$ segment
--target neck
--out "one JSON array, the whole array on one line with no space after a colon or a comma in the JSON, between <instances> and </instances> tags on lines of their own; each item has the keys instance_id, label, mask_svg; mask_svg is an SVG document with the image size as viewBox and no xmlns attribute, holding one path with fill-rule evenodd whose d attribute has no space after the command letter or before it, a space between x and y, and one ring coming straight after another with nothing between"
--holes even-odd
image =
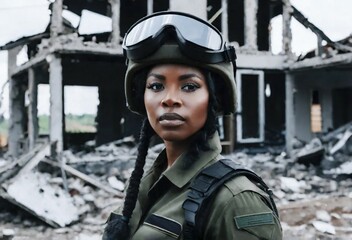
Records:
<instances>
[{"instance_id":1,"label":"neck","mask_svg":"<svg viewBox=\"0 0 352 240\"><path fill-rule=\"evenodd\" d=\"M190 144L190 142L183 141L181 142L175 142L165 141L166 154L167 154L168 167L171 167L178 157L187 150Z\"/></svg>"}]
</instances>

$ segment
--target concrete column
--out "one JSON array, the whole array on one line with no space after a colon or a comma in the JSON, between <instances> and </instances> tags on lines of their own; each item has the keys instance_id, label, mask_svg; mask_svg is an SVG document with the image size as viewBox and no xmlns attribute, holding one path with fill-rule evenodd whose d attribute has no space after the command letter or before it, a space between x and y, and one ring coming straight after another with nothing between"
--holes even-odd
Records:
<instances>
[{"instance_id":1,"label":"concrete column","mask_svg":"<svg viewBox=\"0 0 352 240\"><path fill-rule=\"evenodd\" d=\"M244 18L245 16L244 22L245 26L244 27L245 42L245 46L250 49L258 49L257 42L257 20L258 4L258 0L245 0L244 3Z\"/></svg>"},{"instance_id":2,"label":"concrete column","mask_svg":"<svg viewBox=\"0 0 352 240\"><path fill-rule=\"evenodd\" d=\"M50 141L53 142L57 141L56 150L59 153L63 151L63 136L64 132L63 123L63 86L62 69L61 58L54 55L49 55L49 74L50 96Z\"/></svg>"},{"instance_id":3,"label":"concrete column","mask_svg":"<svg viewBox=\"0 0 352 240\"><path fill-rule=\"evenodd\" d=\"M147 14L149 15L153 13L153 6L154 0L147 0Z\"/></svg>"},{"instance_id":4,"label":"concrete column","mask_svg":"<svg viewBox=\"0 0 352 240\"><path fill-rule=\"evenodd\" d=\"M109 0L109 2L111 6L111 10L112 16L111 15L112 21L112 29L111 42L113 47L118 47L120 44L120 0Z\"/></svg>"},{"instance_id":5,"label":"concrete column","mask_svg":"<svg viewBox=\"0 0 352 240\"><path fill-rule=\"evenodd\" d=\"M34 69L29 67L28 72L28 83L29 97L28 118L28 130L29 144L29 148L30 150L34 148L38 135L39 128L38 121L38 112L37 108L38 100L38 89L37 82L35 78Z\"/></svg>"},{"instance_id":6,"label":"concrete column","mask_svg":"<svg viewBox=\"0 0 352 240\"><path fill-rule=\"evenodd\" d=\"M225 41L228 41L228 7L227 0L222 0L222 5L221 3L222 9L221 19L222 33Z\"/></svg>"},{"instance_id":7,"label":"concrete column","mask_svg":"<svg viewBox=\"0 0 352 240\"><path fill-rule=\"evenodd\" d=\"M21 152L21 143L20 141L24 134L23 124L24 112L24 92L19 83L12 75L13 72L16 67L16 63L17 55L21 50L22 46L17 47L9 50L8 53L8 68L9 90L9 110L10 116L9 123L8 136L9 154L14 157L18 157Z\"/></svg>"},{"instance_id":8,"label":"concrete column","mask_svg":"<svg viewBox=\"0 0 352 240\"><path fill-rule=\"evenodd\" d=\"M192 0L190 5L190 1L188 0L170 0L170 10L175 11L179 11L192 14L202 19L207 20L207 1L201 0Z\"/></svg>"},{"instance_id":9,"label":"concrete column","mask_svg":"<svg viewBox=\"0 0 352 240\"><path fill-rule=\"evenodd\" d=\"M292 150L292 141L295 136L296 136L295 131L296 131L295 106L295 88L296 88L295 84L295 80L293 76L294 75L288 74L286 73L285 85L286 91L286 99L285 103L286 113L285 112L286 118L286 149L289 154Z\"/></svg>"},{"instance_id":10,"label":"concrete column","mask_svg":"<svg viewBox=\"0 0 352 240\"><path fill-rule=\"evenodd\" d=\"M286 54L291 55L292 51L292 34L291 27L292 11L293 11L289 0L282 0L283 4L283 12L282 17L283 15L282 42L282 52Z\"/></svg>"},{"instance_id":11,"label":"concrete column","mask_svg":"<svg viewBox=\"0 0 352 240\"><path fill-rule=\"evenodd\" d=\"M317 44L316 55L320 57L322 56L323 52L323 47L322 42L323 40L321 36L317 35Z\"/></svg>"},{"instance_id":12,"label":"concrete column","mask_svg":"<svg viewBox=\"0 0 352 240\"><path fill-rule=\"evenodd\" d=\"M63 5L63 0L55 0L55 1L52 6L51 23L50 30L52 38L53 37L55 37L59 35L63 32L63 19L62 15Z\"/></svg>"}]
</instances>

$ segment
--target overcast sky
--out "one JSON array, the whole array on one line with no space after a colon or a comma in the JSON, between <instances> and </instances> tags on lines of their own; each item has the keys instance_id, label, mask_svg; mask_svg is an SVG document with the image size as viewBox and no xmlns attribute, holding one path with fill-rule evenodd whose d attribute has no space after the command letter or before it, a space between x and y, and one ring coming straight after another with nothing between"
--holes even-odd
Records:
<instances>
[{"instance_id":1,"label":"overcast sky","mask_svg":"<svg viewBox=\"0 0 352 240\"><path fill-rule=\"evenodd\" d=\"M49 22L48 0L0 0L0 46L25 36L36 34L44 31ZM350 11L352 8L352 0L291 0L291 3L307 17L312 22L321 29L333 40L339 40L346 37L352 33L352 15ZM98 101L98 94L96 88L87 88L83 91L72 88L64 91L66 91L66 102L76 103L71 105L67 104L65 109L67 113L90 113L95 114ZM293 37L293 51L298 55L316 47L316 37L311 31L306 29L293 19L292 25ZM111 29L110 19L102 16L98 16L89 12L85 12L81 22L80 29L81 33L91 33L100 31L108 31ZM273 27L272 34L272 46L273 52L278 53L281 48L281 18L275 18L272 22ZM0 90L7 79L7 53L4 51L0 51ZM40 90L39 97L39 114L48 113L49 109L49 97L48 90ZM8 114L8 95L5 89L0 109L0 113ZM69 18L75 26L78 24L79 18L66 12L65 16Z\"/></svg>"}]
</instances>

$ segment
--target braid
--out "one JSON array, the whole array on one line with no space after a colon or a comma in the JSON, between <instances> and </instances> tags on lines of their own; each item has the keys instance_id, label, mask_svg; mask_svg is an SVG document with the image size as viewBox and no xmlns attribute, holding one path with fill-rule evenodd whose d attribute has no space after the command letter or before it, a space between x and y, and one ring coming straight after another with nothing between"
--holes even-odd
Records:
<instances>
[{"instance_id":1,"label":"braid","mask_svg":"<svg viewBox=\"0 0 352 240\"><path fill-rule=\"evenodd\" d=\"M132 212L135 207L138 194L139 190L139 185L144 172L143 168L144 168L146 158L148 151L149 143L150 139L154 132L151 127L147 118L144 119L140 136L140 143L138 149L138 153L137 158L135 163L135 167L132 173L129 186L127 190L127 194L125 200L123 211L122 213L124 217L131 218Z\"/></svg>"},{"instance_id":2,"label":"braid","mask_svg":"<svg viewBox=\"0 0 352 240\"><path fill-rule=\"evenodd\" d=\"M132 173L126 195L122 213L122 217L117 218L113 220L109 221L104 233L104 240L117 240L121 239L124 240L129 238L130 230L128 224L136 204L137 199L139 191L139 187L144 171L143 169L144 167L148 150L150 139L154 132L151 127L147 118L143 122L140 135L140 142L138 148L138 153L137 158L135 163L135 167Z\"/></svg>"}]
</instances>

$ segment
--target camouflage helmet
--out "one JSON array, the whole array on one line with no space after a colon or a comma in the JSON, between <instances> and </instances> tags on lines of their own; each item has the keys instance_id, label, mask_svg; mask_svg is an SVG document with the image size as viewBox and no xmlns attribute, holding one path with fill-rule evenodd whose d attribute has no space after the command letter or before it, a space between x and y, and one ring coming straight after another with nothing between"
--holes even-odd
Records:
<instances>
[{"instance_id":1,"label":"camouflage helmet","mask_svg":"<svg viewBox=\"0 0 352 240\"><path fill-rule=\"evenodd\" d=\"M145 110L143 102L136 98L136 89L135 85L136 83L135 79L137 74L141 71L156 65L170 63L186 65L208 70L216 75L218 77L214 81L214 85L222 85L222 93L216 93L221 105L221 112L224 114L234 113L236 109L236 94L235 73L236 67L231 61L218 63L207 63L196 61L185 56L182 53L177 43L165 43L155 52L149 56L143 59L135 60L128 59L128 65L125 77L125 95L128 107L131 111L145 116Z\"/></svg>"}]
</instances>

